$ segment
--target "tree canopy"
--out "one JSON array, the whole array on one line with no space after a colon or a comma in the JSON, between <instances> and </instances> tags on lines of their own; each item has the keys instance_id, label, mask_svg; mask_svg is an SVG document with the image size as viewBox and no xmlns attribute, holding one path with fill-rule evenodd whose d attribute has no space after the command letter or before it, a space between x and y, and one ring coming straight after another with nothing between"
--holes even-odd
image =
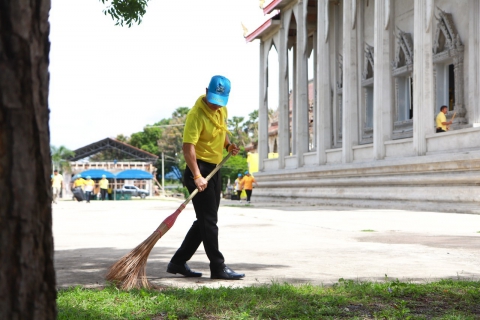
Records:
<instances>
[{"instance_id":1,"label":"tree canopy","mask_svg":"<svg viewBox=\"0 0 480 320\"><path fill-rule=\"evenodd\" d=\"M112 19L117 23L114 24L122 26L126 25L130 27L135 23L140 24L145 13L149 0L99 0L106 6L103 12L106 15L110 15Z\"/></svg>"},{"instance_id":2,"label":"tree canopy","mask_svg":"<svg viewBox=\"0 0 480 320\"><path fill-rule=\"evenodd\" d=\"M63 173L65 171L70 169L70 165L69 158L74 156L76 154L75 153L64 146L56 147L52 145L51 144L50 149L53 170L57 169L58 170Z\"/></svg>"}]
</instances>

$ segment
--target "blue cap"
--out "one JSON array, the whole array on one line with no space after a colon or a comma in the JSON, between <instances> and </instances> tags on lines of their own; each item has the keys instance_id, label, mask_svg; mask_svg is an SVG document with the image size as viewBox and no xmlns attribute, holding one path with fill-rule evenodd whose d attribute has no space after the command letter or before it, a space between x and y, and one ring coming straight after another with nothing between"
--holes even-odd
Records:
<instances>
[{"instance_id":1,"label":"blue cap","mask_svg":"<svg viewBox=\"0 0 480 320\"><path fill-rule=\"evenodd\" d=\"M206 97L208 102L213 104L218 105L223 107L227 105L228 100L231 87L230 81L226 78L217 74L216 76L213 76L208 87L208 91Z\"/></svg>"},{"instance_id":2,"label":"blue cap","mask_svg":"<svg viewBox=\"0 0 480 320\"><path fill-rule=\"evenodd\" d=\"M243 175L240 173L239 172L238 177L241 177Z\"/></svg>"},{"instance_id":3,"label":"blue cap","mask_svg":"<svg viewBox=\"0 0 480 320\"><path fill-rule=\"evenodd\" d=\"M106 174L105 176L103 173L102 178L106 178Z\"/></svg>"},{"instance_id":4,"label":"blue cap","mask_svg":"<svg viewBox=\"0 0 480 320\"><path fill-rule=\"evenodd\" d=\"M245 175L249 174L249 171L245 171Z\"/></svg>"},{"instance_id":5,"label":"blue cap","mask_svg":"<svg viewBox=\"0 0 480 320\"><path fill-rule=\"evenodd\" d=\"M81 178L81 174L77 174L77 178Z\"/></svg>"},{"instance_id":6,"label":"blue cap","mask_svg":"<svg viewBox=\"0 0 480 320\"><path fill-rule=\"evenodd\" d=\"M91 179L91 176L87 176L86 179Z\"/></svg>"}]
</instances>

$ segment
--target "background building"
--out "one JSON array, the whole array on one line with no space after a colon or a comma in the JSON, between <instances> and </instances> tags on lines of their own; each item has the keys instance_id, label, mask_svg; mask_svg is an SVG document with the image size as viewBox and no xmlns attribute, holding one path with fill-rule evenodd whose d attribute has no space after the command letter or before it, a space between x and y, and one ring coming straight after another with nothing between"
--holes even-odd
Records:
<instances>
[{"instance_id":1,"label":"background building","mask_svg":"<svg viewBox=\"0 0 480 320\"><path fill-rule=\"evenodd\" d=\"M463 210L460 205L474 204L478 199L476 184L480 181L480 33L480 1L474 0L275 0L267 3L263 9L266 14L278 10L277 14L246 36L247 41L260 40L259 111L259 172L255 175L262 187L257 190L255 196L264 200L308 202L378 207L408 207L452 211ZM268 86L278 86L278 116L275 144L271 143L268 120ZM435 118L443 104L448 106L447 120L456 115L448 133L435 133ZM278 51L278 83L268 83L269 50ZM309 100L308 79L312 81L315 94ZM308 74L308 58L313 59L313 74ZM271 152L279 153L277 158L268 157ZM291 107L288 100L290 91L293 95Z\"/></svg>"}]
</instances>

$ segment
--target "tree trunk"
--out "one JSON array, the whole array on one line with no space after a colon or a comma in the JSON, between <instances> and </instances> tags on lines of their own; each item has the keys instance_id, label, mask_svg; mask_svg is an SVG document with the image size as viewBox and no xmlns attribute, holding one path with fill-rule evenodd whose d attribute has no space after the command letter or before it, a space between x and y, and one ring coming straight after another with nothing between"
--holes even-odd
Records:
<instances>
[{"instance_id":1,"label":"tree trunk","mask_svg":"<svg viewBox=\"0 0 480 320\"><path fill-rule=\"evenodd\" d=\"M56 298L55 275L53 263L53 240L52 233L49 132L48 122L49 112L47 103L49 79L48 71L49 33L48 15L50 8L50 0L0 0L0 319L56 319Z\"/></svg>"}]
</instances>

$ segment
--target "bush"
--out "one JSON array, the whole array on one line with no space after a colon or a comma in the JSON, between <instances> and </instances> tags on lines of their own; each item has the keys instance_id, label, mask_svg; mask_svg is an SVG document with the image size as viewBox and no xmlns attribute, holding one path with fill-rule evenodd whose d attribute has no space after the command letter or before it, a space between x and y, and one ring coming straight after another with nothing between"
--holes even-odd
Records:
<instances>
[{"instance_id":1,"label":"bush","mask_svg":"<svg viewBox=\"0 0 480 320\"><path fill-rule=\"evenodd\" d=\"M176 192L181 193L184 195L185 199L189 197L190 194L187 188L185 187L180 187L182 188L178 188L177 187Z\"/></svg>"}]
</instances>

